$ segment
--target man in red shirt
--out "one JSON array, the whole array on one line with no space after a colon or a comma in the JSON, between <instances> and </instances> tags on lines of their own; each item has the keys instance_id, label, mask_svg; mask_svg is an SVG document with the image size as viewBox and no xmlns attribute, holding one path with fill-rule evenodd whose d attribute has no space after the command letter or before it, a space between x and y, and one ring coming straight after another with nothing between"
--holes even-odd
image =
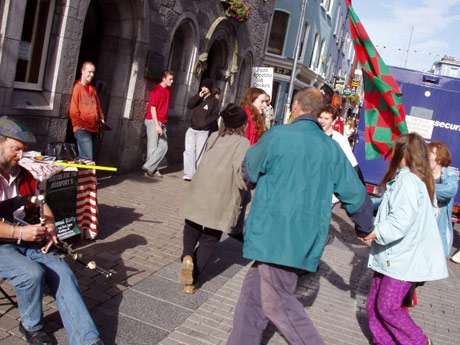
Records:
<instances>
[{"instance_id":1,"label":"man in red shirt","mask_svg":"<svg viewBox=\"0 0 460 345\"><path fill-rule=\"evenodd\" d=\"M145 176L149 177L162 176L158 170L158 166L165 156L167 152L168 146L166 132L166 126L168 119L168 112L171 100L171 89L174 79L174 74L170 71L164 71L163 73L161 82L152 89L150 97L147 111L144 122L146 127L147 137L147 159L142 168L145 170Z\"/></svg>"},{"instance_id":2,"label":"man in red shirt","mask_svg":"<svg viewBox=\"0 0 460 345\"><path fill-rule=\"evenodd\" d=\"M97 136L104 122L104 115L102 111L100 101L95 87L91 85L96 70L93 62L84 62L81 71L81 79L75 83L72 94L70 109L69 113L72 122L73 130L77 143L79 154L79 158L89 160L95 160L96 144Z\"/></svg>"}]
</instances>

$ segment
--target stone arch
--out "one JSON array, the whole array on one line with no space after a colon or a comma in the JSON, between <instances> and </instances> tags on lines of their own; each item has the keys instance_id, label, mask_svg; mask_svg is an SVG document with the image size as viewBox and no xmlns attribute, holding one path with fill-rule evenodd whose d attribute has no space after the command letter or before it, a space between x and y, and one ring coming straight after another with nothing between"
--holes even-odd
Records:
<instances>
[{"instance_id":1,"label":"stone arch","mask_svg":"<svg viewBox=\"0 0 460 345\"><path fill-rule=\"evenodd\" d=\"M170 109L171 116L177 116L182 117L186 112L186 100L190 97L193 67L195 63L198 47L198 32L196 23L190 16L184 16L178 23L173 32L169 50L167 68L175 73L173 92L173 103Z\"/></svg>"},{"instance_id":2,"label":"stone arch","mask_svg":"<svg viewBox=\"0 0 460 345\"><path fill-rule=\"evenodd\" d=\"M246 90L250 86L251 78L252 68L254 64L254 58L252 52L247 52L241 63L238 80L237 91L236 101L239 103L242 99Z\"/></svg>"},{"instance_id":3,"label":"stone arch","mask_svg":"<svg viewBox=\"0 0 460 345\"><path fill-rule=\"evenodd\" d=\"M199 54L197 63L195 67L195 75L199 81L205 78L209 78L213 79L216 85L221 91L223 104L227 103L231 95L236 73L238 70L238 63L239 45L236 28L228 18L224 17L218 17L211 25L205 37L203 51Z\"/></svg>"}]
</instances>

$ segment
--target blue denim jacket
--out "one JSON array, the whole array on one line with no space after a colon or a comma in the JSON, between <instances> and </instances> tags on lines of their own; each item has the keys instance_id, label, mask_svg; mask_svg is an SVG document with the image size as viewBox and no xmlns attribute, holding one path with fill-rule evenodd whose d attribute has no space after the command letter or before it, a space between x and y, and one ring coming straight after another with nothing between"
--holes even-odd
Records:
<instances>
[{"instance_id":1,"label":"blue denim jacket","mask_svg":"<svg viewBox=\"0 0 460 345\"><path fill-rule=\"evenodd\" d=\"M402 281L418 282L442 279L448 276L447 266L434 209L423 181L407 168L401 168L393 180L389 182L374 223L377 237L372 246L368 265L372 270Z\"/></svg>"},{"instance_id":2,"label":"blue denim jacket","mask_svg":"<svg viewBox=\"0 0 460 345\"><path fill-rule=\"evenodd\" d=\"M445 256L449 256L452 247L453 237L453 227L451 219L452 217L452 211L454 203L454 198L458 190L459 172L457 168L453 167L443 167L441 173L440 182L436 184L436 195L439 209L438 224L443 244Z\"/></svg>"}]
</instances>

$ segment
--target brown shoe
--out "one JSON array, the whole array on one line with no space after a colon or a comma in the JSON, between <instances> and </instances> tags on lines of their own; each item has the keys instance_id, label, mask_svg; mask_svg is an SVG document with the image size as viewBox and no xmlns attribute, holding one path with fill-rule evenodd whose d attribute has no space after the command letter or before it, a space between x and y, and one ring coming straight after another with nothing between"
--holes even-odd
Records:
<instances>
[{"instance_id":1,"label":"brown shoe","mask_svg":"<svg viewBox=\"0 0 460 345\"><path fill-rule=\"evenodd\" d=\"M188 285L184 285L183 292L186 294L194 294L196 291L196 289L194 285L192 284Z\"/></svg>"},{"instance_id":2,"label":"brown shoe","mask_svg":"<svg viewBox=\"0 0 460 345\"><path fill-rule=\"evenodd\" d=\"M182 265L180 275L180 283L185 285L189 285L193 284L193 271L194 267L193 258L188 255L184 257L182 261Z\"/></svg>"}]
</instances>

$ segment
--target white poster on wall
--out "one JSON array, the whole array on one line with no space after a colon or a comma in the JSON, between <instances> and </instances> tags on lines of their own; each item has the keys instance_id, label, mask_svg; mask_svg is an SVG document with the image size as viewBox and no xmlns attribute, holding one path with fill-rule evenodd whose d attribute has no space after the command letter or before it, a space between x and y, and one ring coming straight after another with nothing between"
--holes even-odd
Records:
<instances>
[{"instance_id":1,"label":"white poster on wall","mask_svg":"<svg viewBox=\"0 0 460 345\"><path fill-rule=\"evenodd\" d=\"M432 120L427 119L419 117L408 115L406 115L406 121L409 133L410 132L414 132L420 135L425 139L427 140L431 140L434 126L434 121Z\"/></svg>"},{"instance_id":2,"label":"white poster on wall","mask_svg":"<svg viewBox=\"0 0 460 345\"><path fill-rule=\"evenodd\" d=\"M256 87L261 89L265 91L271 98L272 96L273 83L274 73L274 68L270 67L252 67L251 83L251 87Z\"/></svg>"}]
</instances>

